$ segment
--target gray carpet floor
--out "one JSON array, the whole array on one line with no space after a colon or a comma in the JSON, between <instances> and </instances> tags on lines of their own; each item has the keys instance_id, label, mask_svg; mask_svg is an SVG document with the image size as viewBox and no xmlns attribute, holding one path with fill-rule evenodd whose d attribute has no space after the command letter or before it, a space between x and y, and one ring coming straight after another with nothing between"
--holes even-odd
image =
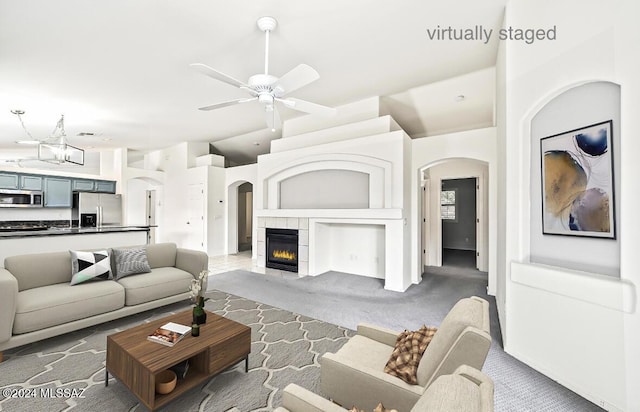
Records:
<instances>
[{"instance_id":1,"label":"gray carpet floor","mask_svg":"<svg viewBox=\"0 0 640 412\"><path fill-rule=\"evenodd\" d=\"M211 291L206 294L211 298L205 305L208 310L249 326L251 330L251 350L248 374L244 370L244 361L188 391L159 410L189 412L268 412L281 404L282 389L288 384L294 382L312 391L319 392L320 370L319 359L325 352L335 352L355 333L351 330L240 297L217 291ZM33 411L62 412L68 411L107 412L137 412L146 410L123 384L111 376L109 387L104 386L104 370L107 335L191 308L189 301L185 301L20 347L6 351L7 358L0 366L0 411L20 412ZM197 339L187 335L186 339Z\"/></svg>"},{"instance_id":2,"label":"gray carpet floor","mask_svg":"<svg viewBox=\"0 0 640 412\"><path fill-rule=\"evenodd\" d=\"M459 299L475 295L487 299L490 303L492 345L483 369L493 380L495 385L495 411L500 412L511 412L574 411L579 412L602 411L602 409L536 371L504 352L498 322L494 298L486 295L487 275L471 268L429 268L420 284L411 286L404 294L383 289L383 280L335 272L330 272L314 277L278 276L257 274L238 270L216 275L210 279L209 287L351 329L355 329L359 322L368 322L399 330L419 328L422 324L438 326L451 308Z\"/></svg>"}]
</instances>

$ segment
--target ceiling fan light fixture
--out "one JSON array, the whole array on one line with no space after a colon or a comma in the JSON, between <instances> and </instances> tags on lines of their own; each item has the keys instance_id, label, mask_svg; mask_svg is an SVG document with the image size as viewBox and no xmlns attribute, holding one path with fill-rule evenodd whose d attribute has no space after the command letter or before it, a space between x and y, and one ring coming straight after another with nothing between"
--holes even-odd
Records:
<instances>
[{"instance_id":1,"label":"ceiling fan light fixture","mask_svg":"<svg viewBox=\"0 0 640 412\"><path fill-rule=\"evenodd\" d=\"M315 81L319 78L318 72L306 64L300 64L280 77L269 74L269 33L276 28L277 22L275 18L268 16L258 18L257 23L258 28L265 33L265 48L264 73L256 74L250 77L246 84L241 81L201 63L194 63L189 66L205 75L248 92L253 97L246 99L236 99L207 106L201 107L197 110L208 111L257 100L265 106L265 117L267 128L274 132L281 126L281 120L276 107L274 105L276 101L282 103L289 108L311 114L335 114L335 109L298 99L281 99L286 95Z\"/></svg>"},{"instance_id":2,"label":"ceiling fan light fixture","mask_svg":"<svg viewBox=\"0 0 640 412\"><path fill-rule=\"evenodd\" d=\"M273 96L267 93L261 93L258 97L258 101L266 105L268 111L272 111L273 110L274 98ZM269 106L271 106L271 109L269 109Z\"/></svg>"}]
</instances>

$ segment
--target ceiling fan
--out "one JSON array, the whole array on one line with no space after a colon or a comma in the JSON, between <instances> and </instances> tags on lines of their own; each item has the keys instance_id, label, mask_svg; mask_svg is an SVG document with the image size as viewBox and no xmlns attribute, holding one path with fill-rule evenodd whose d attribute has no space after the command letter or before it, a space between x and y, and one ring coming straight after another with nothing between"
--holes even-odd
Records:
<instances>
[{"instance_id":1,"label":"ceiling fan","mask_svg":"<svg viewBox=\"0 0 640 412\"><path fill-rule=\"evenodd\" d=\"M311 83L319 78L317 71L305 64L300 64L279 78L268 73L269 55L269 33L276 28L277 22L273 17L262 17L256 21L259 29L265 32L265 64L264 74L257 74L250 77L246 83L240 81L201 63L194 63L189 66L201 73L215 79L247 91L252 97L231 100L199 108L199 110L208 111L243 103L258 101L264 105L265 114L267 126L274 132L281 122L275 103L280 102L286 107L307 113L314 114L330 115L335 114L335 109L296 98L284 97L290 93Z\"/></svg>"}]
</instances>

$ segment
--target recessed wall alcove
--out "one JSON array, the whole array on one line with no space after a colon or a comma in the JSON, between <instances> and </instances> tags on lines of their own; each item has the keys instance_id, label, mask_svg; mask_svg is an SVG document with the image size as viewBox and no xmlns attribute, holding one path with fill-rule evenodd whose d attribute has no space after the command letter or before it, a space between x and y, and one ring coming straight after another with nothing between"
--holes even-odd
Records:
<instances>
[{"instance_id":1,"label":"recessed wall alcove","mask_svg":"<svg viewBox=\"0 0 640 412\"><path fill-rule=\"evenodd\" d=\"M610 82L590 82L567 90L557 96L544 105L531 120L530 165L530 262L618 277L620 276L620 243L619 236L614 239L542 234L542 213L541 157L540 140L543 138L609 120L613 121L612 132L613 175L614 185L614 212L616 230L620 230L624 217L620 215L620 179L621 175L620 158L620 86Z\"/></svg>"}]
</instances>

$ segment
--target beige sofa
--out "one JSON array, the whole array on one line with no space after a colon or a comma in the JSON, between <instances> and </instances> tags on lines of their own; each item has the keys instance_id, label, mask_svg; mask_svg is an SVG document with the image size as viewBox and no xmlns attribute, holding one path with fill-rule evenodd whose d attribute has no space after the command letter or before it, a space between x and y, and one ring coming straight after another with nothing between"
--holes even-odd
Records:
<instances>
[{"instance_id":1,"label":"beige sofa","mask_svg":"<svg viewBox=\"0 0 640 412\"><path fill-rule=\"evenodd\" d=\"M118 280L93 281L71 286L71 259L69 251L15 256L5 258L4 268L0 268L0 361L2 351L8 349L140 312L187 299L192 279L208 267L208 255L203 252L178 248L171 242L145 246L151 272L131 275Z\"/></svg>"},{"instance_id":2,"label":"beige sofa","mask_svg":"<svg viewBox=\"0 0 640 412\"><path fill-rule=\"evenodd\" d=\"M457 369L452 375L441 375L420 397L415 405L411 408L409 412L492 412L494 408L494 387L493 382L487 375L464 364ZM290 384L283 390L282 405L273 412L345 412L345 409L326 399L294 384ZM349 409L354 406L367 412L371 412L373 409L363 409L360 405L348 405ZM396 407L392 404L383 403L385 409L392 409Z\"/></svg>"},{"instance_id":3,"label":"beige sofa","mask_svg":"<svg viewBox=\"0 0 640 412\"><path fill-rule=\"evenodd\" d=\"M427 389L439 376L452 374L462 364L481 370L491 345L489 313L489 303L485 300L476 296L459 300L444 319L424 353L418 365L417 374L418 385L411 385L400 379L384 372L384 368L394 349L399 332L371 325L363 324L358 325L356 336L352 337L337 353L325 353L321 359L321 391L334 401L345 406L356 405L365 410L373 410L378 402L392 406L400 412L406 412L410 410Z\"/></svg>"}]
</instances>

